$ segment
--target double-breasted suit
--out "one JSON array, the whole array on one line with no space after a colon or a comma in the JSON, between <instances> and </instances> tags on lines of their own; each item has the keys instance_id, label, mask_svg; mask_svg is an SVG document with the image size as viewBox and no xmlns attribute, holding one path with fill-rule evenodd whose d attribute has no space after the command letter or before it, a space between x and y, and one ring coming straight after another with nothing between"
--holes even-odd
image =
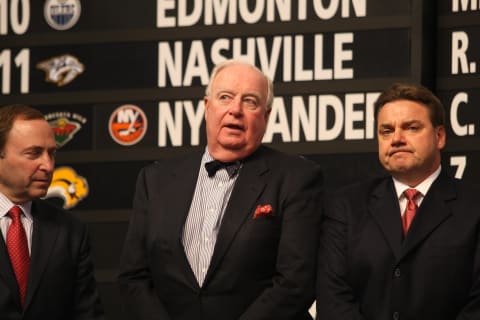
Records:
<instances>
[{"instance_id":1,"label":"double-breasted suit","mask_svg":"<svg viewBox=\"0 0 480 320\"><path fill-rule=\"evenodd\" d=\"M336 193L325 209L320 246L318 281L317 311L319 320L365 319L372 320L388 319L427 320L480 319L480 206L478 200L473 198L473 191L459 181L450 177L442 171L425 196L404 239L399 206L391 176L348 187Z\"/></svg>"},{"instance_id":2,"label":"double-breasted suit","mask_svg":"<svg viewBox=\"0 0 480 320\"><path fill-rule=\"evenodd\" d=\"M93 271L93 265L90 258L88 238L86 227L66 212L42 200L34 200L32 204L33 230L30 263L25 301L23 309L20 304L19 290L9 257L4 239L0 236L0 320L35 320L42 319L55 320L78 319L103 319L103 313L100 303Z\"/></svg>"},{"instance_id":3,"label":"double-breasted suit","mask_svg":"<svg viewBox=\"0 0 480 320\"><path fill-rule=\"evenodd\" d=\"M314 297L317 239L320 215L318 204L322 181L320 170L309 161L291 156L287 156L266 147L261 148L244 161L223 217L213 254L203 285L200 287L190 266L182 244L182 233L194 192L201 160L201 154L180 159L163 161L145 168L139 175L134 203L134 210L127 235L119 278L121 290L131 319L213 320L254 319L312 319L307 311ZM256 207L270 204L274 211L272 215L254 218Z\"/></svg>"}]
</instances>

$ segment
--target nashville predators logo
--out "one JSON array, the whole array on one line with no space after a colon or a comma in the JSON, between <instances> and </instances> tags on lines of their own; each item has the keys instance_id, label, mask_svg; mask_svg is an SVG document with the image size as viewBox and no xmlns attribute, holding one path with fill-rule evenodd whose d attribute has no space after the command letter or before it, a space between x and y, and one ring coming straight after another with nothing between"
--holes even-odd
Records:
<instances>
[{"instance_id":1,"label":"nashville predators logo","mask_svg":"<svg viewBox=\"0 0 480 320\"><path fill-rule=\"evenodd\" d=\"M59 87L67 84L74 80L75 78L85 70L85 66L74 56L67 54L55 57L40 62L35 66L39 69L45 71L46 75L46 81L49 82L56 83Z\"/></svg>"},{"instance_id":2,"label":"nashville predators logo","mask_svg":"<svg viewBox=\"0 0 480 320\"><path fill-rule=\"evenodd\" d=\"M87 180L79 175L70 167L60 167L54 170L51 184L46 194L45 198L59 198L63 199L63 209L69 209L75 206L88 195L89 190Z\"/></svg>"}]
</instances>

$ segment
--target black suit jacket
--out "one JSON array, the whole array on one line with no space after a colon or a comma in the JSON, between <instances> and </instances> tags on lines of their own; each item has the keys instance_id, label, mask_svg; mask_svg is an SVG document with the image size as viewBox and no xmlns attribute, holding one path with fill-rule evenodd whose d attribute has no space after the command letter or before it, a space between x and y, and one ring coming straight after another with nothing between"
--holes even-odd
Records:
<instances>
[{"instance_id":1,"label":"black suit jacket","mask_svg":"<svg viewBox=\"0 0 480 320\"><path fill-rule=\"evenodd\" d=\"M42 319L55 320L78 319L103 319L103 312L101 308L95 282L93 267L89 254L89 245L86 227L67 212L56 207L42 200L35 200L32 204L33 227L30 265L24 309L21 308L18 287L3 237L1 237L0 243L0 320L37 320Z\"/></svg>"},{"instance_id":2,"label":"black suit jacket","mask_svg":"<svg viewBox=\"0 0 480 320\"><path fill-rule=\"evenodd\" d=\"M314 298L314 281L319 221L318 201L322 180L320 172L311 162L298 157L288 156L261 146L253 155L244 161L223 218L213 255L203 286L199 286L185 254L181 240L184 225L194 193L201 159L201 154L182 159L163 161L142 170L139 176L134 203L134 210L128 231L121 264L120 285L130 319L221 320L246 319L312 319L307 311ZM274 216L253 219L256 206L270 204L274 211Z\"/></svg>"},{"instance_id":3,"label":"black suit jacket","mask_svg":"<svg viewBox=\"0 0 480 320\"><path fill-rule=\"evenodd\" d=\"M424 198L405 238L403 240L399 206L391 177L374 180L346 188L336 194L326 209L322 229L319 260L317 298L317 313L320 320L366 319L371 320L384 319L428 320L480 319L480 205L478 199L473 199L473 189L468 190L466 186L442 172L434 182Z\"/></svg>"}]
</instances>

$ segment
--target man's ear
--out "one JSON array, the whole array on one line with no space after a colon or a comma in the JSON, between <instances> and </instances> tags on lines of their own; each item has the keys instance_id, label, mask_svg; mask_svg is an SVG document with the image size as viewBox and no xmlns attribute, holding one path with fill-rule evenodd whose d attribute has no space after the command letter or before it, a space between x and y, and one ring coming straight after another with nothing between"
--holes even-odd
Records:
<instances>
[{"instance_id":1,"label":"man's ear","mask_svg":"<svg viewBox=\"0 0 480 320\"><path fill-rule=\"evenodd\" d=\"M265 121L268 122L271 111L271 108L265 112Z\"/></svg>"},{"instance_id":2,"label":"man's ear","mask_svg":"<svg viewBox=\"0 0 480 320\"><path fill-rule=\"evenodd\" d=\"M444 126L442 125L435 128L437 140L437 148L440 150L444 148L446 144L446 131Z\"/></svg>"},{"instance_id":3,"label":"man's ear","mask_svg":"<svg viewBox=\"0 0 480 320\"><path fill-rule=\"evenodd\" d=\"M208 96L204 96L204 110L205 108L204 116L205 120L207 117L207 110L209 106L209 98Z\"/></svg>"}]
</instances>

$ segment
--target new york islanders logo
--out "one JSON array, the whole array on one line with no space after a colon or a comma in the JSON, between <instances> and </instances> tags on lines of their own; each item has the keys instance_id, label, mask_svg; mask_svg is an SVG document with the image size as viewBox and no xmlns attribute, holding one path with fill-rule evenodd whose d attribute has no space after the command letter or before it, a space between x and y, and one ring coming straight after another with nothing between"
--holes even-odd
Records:
<instances>
[{"instance_id":1,"label":"new york islanders logo","mask_svg":"<svg viewBox=\"0 0 480 320\"><path fill-rule=\"evenodd\" d=\"M89 191L87 180L83 177L79 175L70 167L60 167L54 170L51 184L46 194L45 198L61 198L63 201L63 208L68 209L72 208L75 206L88 195Z\"/></svg>"},{"instance_id":2,"label":"new york islanders logo","mask_svg":"<svg viewBox=\"0 0 480 320\"><path fill-rule=\"evenodd\" d=\"M108 126L110 135L114 141L121 145L128 146L138 143L145 135L147 128L147 118L142 109L135 105L126 104L128 105L123 105L114 110L110 117Z\"/></svg>"}]
</instances>

